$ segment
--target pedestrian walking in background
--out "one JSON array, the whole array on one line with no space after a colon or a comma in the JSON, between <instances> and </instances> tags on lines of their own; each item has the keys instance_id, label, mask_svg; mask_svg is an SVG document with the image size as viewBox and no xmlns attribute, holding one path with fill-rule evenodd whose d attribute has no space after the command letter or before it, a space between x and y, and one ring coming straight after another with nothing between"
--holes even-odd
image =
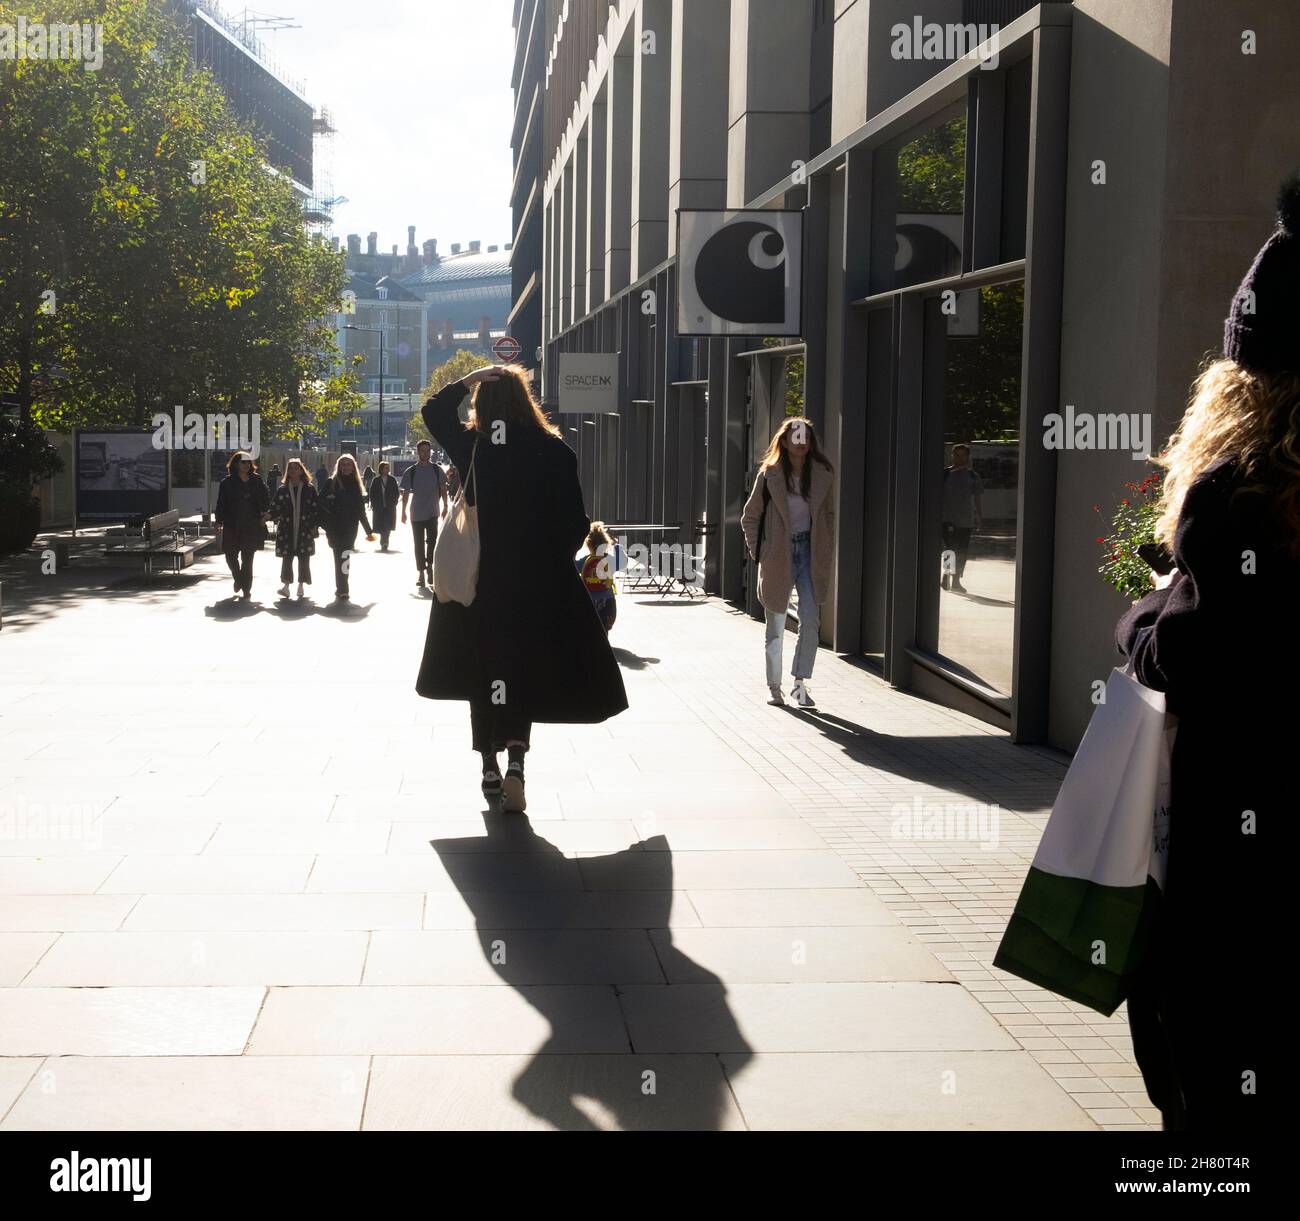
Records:
<instances>
[{"instance_id":1,"label":"pedestrian walking in background","mask_svg":"<svg viewBox=\"0 0 1300 1221\"><path fill-rule=\"evenodd\" d=\"M592 521L586 541L587 555L575 561L590 599L607 634L612 628L617 617L616 582L614 574L615 556L615 542L602 521Z\"/></svg>"},{"instance_id":2,"label":"pedestrian walking in background","mask_svg":"<svg viewBox=\"0 0 1300 1221\"><path fill-rule=\"evenodd\" d=\"M268 474L267 483L269 496L274 499L275 494L282 481L283 475L280 467L277 462L271 468Z\"/></svg>"},{"instance_id":3,"label":"pedestrian walking in background","mask_svg":"<svg viewBox=\"0 0 1300 1221\"><path fill-rule=\"evenodd\" d=\"M574 455L533 398L528 371L518 366L487 366L444 388L424 405L423 418L431 434L450 456L461 477L466 503L475 506L480 546L477 582L471 605L434 599L416 691L425 698L469 700L473 749L481 756L483 793L490 798L502 794L507 812L525 810L524 763L534 722L599 723L628 707L619 668L573 561L589 529ZM474 400L467 424L460 421L458 407L471 390ZM509 754L504 779L497 765L501 749Z\"/></svg>"},{"instance_id":4,"label":"pedestrian walking in background","mask_svg":"<svg viewBox=\"0 0 1300 1221\"><path fill-rule=\"evenodd\" d=\"M250 600L254 554L262 548L267 536L265 524L268 518L269 496L265 483L255 469L255 462L246 451L236 451L227 462L227 476L220 482L214 518L221 547L232 576L235 596Z\"/></svg>"},{"instance_id":5,"label":"pedestrian walking in background","mask_svg":"<svg viewBox=\"0 0 1300 1221\"><path fill-rule=\"evenodd\" d=\"M363 528L368 541L374 541L375 537L365 510L365 492L356 463L351 455L344 454L337 460L334 473L327 481L322 496L324 522L328 541L334 556L336 598L342 602L350 599L349 569L351 553L355 547L358 528Z\"/></svg>"},{"instance_id":6,"label":"pedestrian walking in background","mask_svg":"<svg viewBox=\"0 0 1300 1221\"><path fill-rule=\"evenodd\" d=\"M399 488L398 481L390 474L390 462L382 461L379 465L377 474L368 487L368 493L373 531L380 537L380 551L387 551L391 533L395 526Z\"/></svg>"},{"instance_id":7,"label":"pedestrian walking in background","mask_svg":"<svg viewBox=\"0 0 1300 1221\"><path fill-rule=\"evenodd\" d=\"M368 495L371 484L375 477L375 471L368 463L362 474L363 485Z\"/></svg>"},{"instance_id":8,"label":"pedestrian walking in background","mask_svg":"<svg viewBox=\"0 0 1300 1221\"><path fill-rule=\"evenodd\" d=\"M971 451L968 444L958 443L952 447L952 465L944 469L941 496L941 526L944 552L952 556L951 565L945 564L940 587L957 592L966 592L962 579L965 571L972 534L982 526L982 481L970 464Z\"/></svg>"},{"instance_id":9,"label":"pedestrian walking in background","mask_svg":"<svg viewBox=\"0 0 1300 1221\"><path fill-rule=\"evenodd\" d=\"M323 460L319 465L314 474L313 482L319 494L322 491L329 478L329 472Z\"/></svg>"},{"instance_id":10,"label":"pedestrian walking in background","mask_svg":"<svg viewBox=\"0 0 1300 1221\"><path fill-rule=\"evenodd\" d=\"M806 682L812 675L819 640L820 608L828 594L834 547L833 467L820 449L812 422L800 416L784 419L771 441L742 514L742 527L749 556L758 562L758 596L766 615L766 676L773 704L783 704L781 681L783 639L792 587L798 589L798 635L791 673L795 681L790 695L801 708L815 706Z\"/></svg>"},{"instance_id":11,"label":"pedestrian walking in background","mask_svg":"<svg viewBox=\"0 0 1300 1221\"><path fill-rule=\"evenodd\" d=\"M288 460L283 481L272 500L272 516L276 524L275 554L281 558L281 586L278 592L280 597L289 598L295 557L298 565L297 598L305 597L305 586L311 583L310 557L314 554L319 521L318 494L303 463L297 458Z\"/></svg>"},{"instance_id":12,"label":"pedestrian walking in background","mask_svg":"<svg viewBox=\"0 0 1300 1221\"><path fill-rule=\"evenodd\" d=\"M1149 1095L1169 1130L1218 1130L1238 1135L1280 1118L1279 1084L1265 1079L1265 1030L1274 1005L1264 990L1277 965L1269 953L1273 903L1291 883L1282 795L1295 790L1284 729L1294 738L1294 703L1300 680L1295 639L1300 593L1300 256L1300 176L1282 190L1278 227L1262 248L1238 290L1225 325L1223 356L1207 366L1195 383L1188 408L1160 463L1166 470L1158 532L1177 566L1119 622L1116 639L1142 684L1165 693L1167 710L1178 718L1172 753L1167 875L1155 931L1127 1003L1134 1050Z\"/></svg>"},{"instance_id":13,"label":"pedestrian walking in background","mask_svg":"<svg viewBox=\"0 0 1300 1221\"><path fill-rule=\"evenodd\" d=\"M432 461L432 444L427 440L421 440L417 446L417 462L406 470L400 482L402 524L408 520L408 500L415 558L418 573L417 584L423 588L432 581L433 552L436 541L439 517L446 507L447 501L445 478L441 467Z\"/></svg>"}]
</instances>

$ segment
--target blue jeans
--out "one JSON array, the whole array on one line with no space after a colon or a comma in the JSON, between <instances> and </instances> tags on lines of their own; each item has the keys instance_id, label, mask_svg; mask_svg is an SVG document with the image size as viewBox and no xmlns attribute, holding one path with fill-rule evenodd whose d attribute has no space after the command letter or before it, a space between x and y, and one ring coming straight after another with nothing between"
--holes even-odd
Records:
<instances>
[{"instance_id":1,"label":"blue jeans","mask_svg":"<svg viewBox=\"0 0 1300 1221\"><path fill-rule=\"evenodd\" d=\"M792 672L793 678L811 678L819 639L820 617L813 582L811 564L810 534L806 532L792 536L792 568L798 596L799 627ZM768 686L781 686L782 648L787 612L766 612L766 663Z\"/></svg>"}]
</instances>

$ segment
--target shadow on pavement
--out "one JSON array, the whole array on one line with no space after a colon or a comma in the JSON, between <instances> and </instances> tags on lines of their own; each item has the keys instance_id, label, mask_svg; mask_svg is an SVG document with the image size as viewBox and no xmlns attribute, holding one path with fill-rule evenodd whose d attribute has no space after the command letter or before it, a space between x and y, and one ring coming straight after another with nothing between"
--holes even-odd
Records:
<instances>
[{"instance_id":1,"label":"shadow on pavement","mask_svg":"<svg viewBox=\"0 0 1300 1221\"><path fill-rule=\"evenodd\" d=\"M1068 764L1068 758L1047 748L1011 743L1009 738L992 734L959 734L932 737L891 735L853 722L819 708L801 708L789 703L782 706L786 712L818 728L828 740L835 742L854 763L930 787L939 781L945 789L1011 811L1036 811L1052 806ZM988 754L1006 751L1006 763L989 762Z\"/></svg>"},{"instance_id":2,"label":"shadow on pavement","mask_svg":"<svg viewBox=\"0 0 1300 1221\"><path fill-rule=\"evenodd\" d=\"M163 604L215 574L194 567L175 575L160 568L153 576L145 576L142 560L133 557L128 560L102 556L102 530L74 539L59 533L58 538L68 540L71 562L53 572L46 572L45 552L54 545L52 536L41 535L28 550L0 557L0 580L3 584L4 631L18 632L48 623L55 618L106 599L121 600L129 599L145 608Z\"/></svg>"},{"instance_id":3,"label":"shadow on pavement","mask_svg":"<svg viewBox=\"0 0 1300 1221\"><path fill-rule=\"evenodd\" d=\"M689 1054L657 1056L628 1044L629 1057L584 1053L578 1032L591 1027L583 987L564 987L573 982L573 955L562 948L563 931L615 927L611 921L596 922L587 903L596 895L612 898L634 895L644 914L635 927L668 931L673 894L673 859L665 836L654 836L617 853L571 860L537 832L525 816L492 811L484 812L485 836L429 841L473 915L485 961L550 1023L551 1034L513 1084L512 1096L533 1115L561 1130L598 1130L598 1126L574 1103L577 1097L593 1099L625 1130L655 1128L659 1108L647 1104L643 1078L647 1059L655 1059L656 1093L672 1093L672 1129L717 1130L730 1110L730 1089L717 1055L726 1054L731 1075L742 1070L753 1054L729 1008L721 979L673 947L670 935L655 943L663 990L655 1022L670 1026L680 1044L684 1029L694 1035ZM617 998L629 972L601 965L608 979L592 980L590 959L583 964L581 984L608 985ZM581 874L584 890L562 889L568 864ZM669 981L690 981L691 987L673 987Z\"/></svg>"},{"instance_id":4,"label":"shadow on pavement","mask_svg":"<svg viewBox=\"0 0 1300 1221\"><path fill-rule=\"evenodd\" d=\"M632 670L641 670L652 664L658 664L660 660L658 657L641 656L627 649L613 646L612 651L620 664Z\"/></svg>"}]
</instances>

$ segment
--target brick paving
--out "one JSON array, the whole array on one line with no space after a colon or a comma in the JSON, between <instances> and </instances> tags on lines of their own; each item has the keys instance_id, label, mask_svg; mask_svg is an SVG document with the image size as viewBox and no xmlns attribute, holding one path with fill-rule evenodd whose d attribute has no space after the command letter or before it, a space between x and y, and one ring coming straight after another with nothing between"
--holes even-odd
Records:
<instances>
[{"instance_id":1,"label":"brick paving","mask_svg":"<svg viewBox=\"0 0 1300 1221\"><path fill-rule=\"evenodd\" d=\"M219 559L146 583L83 558L57 577L37 578L29 556L0 564L10 594L0 652L7 690L0 726L0 1127L645 1128L1146 1128L1155 1121L1133 1064L1123 1012L1108 1020L992 970L990 961L1066 763L1056 752L1013 746L991 726L892 689L859 665L822 650L814 681L816 713L769 707L762 672L762 626L723 604L623 596L614 635L633 707L604 726L540 726L529 763L528 819L483 810L463 705L422 702L410 690L428 613L407 555L366 552L355 559L351 607L277 602L270 553L260 556L252 606L235 606ZM918 806L999 815L995 845L954 838L899 838L895 821Z\"/></svg>"}]
</instances>

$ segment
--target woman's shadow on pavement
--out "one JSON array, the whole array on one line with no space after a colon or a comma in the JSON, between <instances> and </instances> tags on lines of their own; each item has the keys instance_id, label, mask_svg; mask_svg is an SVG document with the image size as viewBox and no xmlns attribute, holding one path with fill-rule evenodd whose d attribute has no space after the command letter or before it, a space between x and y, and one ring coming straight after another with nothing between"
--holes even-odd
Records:
<instances>
[{"instance_id":1,"label":"woman's shadow on pavement","mask_svg":"<svg viewBox=\"0 0 1300 1221\"><path fill-rule=\"evenodd\" d=\"M524 815L484 812L486 836L430 841L473 916L485 960L549 1023L551 1034L512 1085L514 1099L558 1130L600 1130L574 1099L591 1098L624 1129L717 1130L734 1113L729 1084L718 1055L725 1052L730 1075L741 1072L753 1054L730 1010L723 981L674 947L669 929L673 894L673 861L666 837L657 835L616 853L572 860L539 834ZM658 963L653 1021L683 1053L645 1051L629 1044L629 1055L609 1054L607 1047L582 1049L580 1031L591 1028L588 990L574 985L574 946L563 946L564 933L584 930L658 931L653 947ZM628 972L610 961L605 978L593 978L590 959L580 973L582 985L609 985L622 1012ZM584 889L557 889L557 884L580 874ZM509 939L534 934L512 954ZM664 1094L669 1106L654 1104Z\"/></svg>"}]
</instances>

